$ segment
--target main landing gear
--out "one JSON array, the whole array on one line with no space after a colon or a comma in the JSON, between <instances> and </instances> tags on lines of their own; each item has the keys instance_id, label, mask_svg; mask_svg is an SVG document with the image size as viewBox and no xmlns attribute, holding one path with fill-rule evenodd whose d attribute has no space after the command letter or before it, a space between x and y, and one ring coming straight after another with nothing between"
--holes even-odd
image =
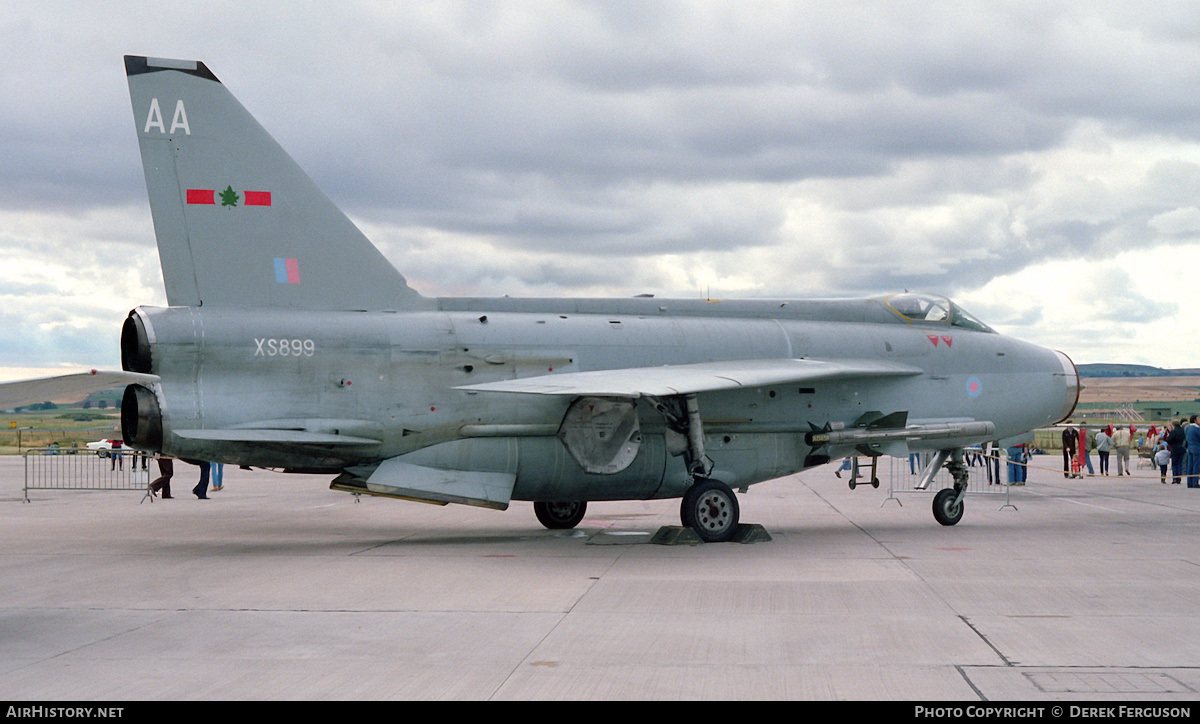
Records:
<instances>
[{"instance_id":1,"label":"main landing gear","mask_svg":"<svg viewBox=\"0 0 1200 724\"><path fill-rule=\"evenodd\" d=\"M683 526L692 528L704 542L721 542L730 540L738 531L740 510L736 495L726 483L711 477L713 463L705 454L703 429L695 393L681 397L649 400L666 421L668 450L674 455L682 455L692 483L683 495L680 507L680 519ZM558 502L534 502L536 518L547 528L557 530L574 528L583 518L586 511L586 501L562 501Z\"/></svg>"},{"instance_id":2,"label":"main landing gear","mask_svg":"<svg viewBox=\"0 0 1200 724\"><path fill-rule=\"evenodd\" d=\"M737 530L740 512L735 493L726 484L718 480L700 477L685 492L681 502L680 515L682 524L693 529L701 539L707 542L721 542L729 540Z\"/></svg>"},{"instance_id":3,"label":"main landing gear","mask_svg":"<svg viewBox=\"0 0 1200 724\"><path fill-rule=\"evenodd\" d=\"M662 414L676 446L673 453L683 455L686 468L692 483L681 498L680 519L683 526L692 528L704 542L722 542L730 540L738 530L740 510L736 496L731 488L723 482L710 477L714 465L705 452L703 427L695 394L687 394L682 399L676 398L665 401L651 400L657 410Z\"/></svg>"},{"instance_id":4,"label":"main landing gear","mask_svg":"<svg viewBox=\"0 0 1200 724\"><path fill-rule=\"evenodd\" d=\"M534 508L535 514L539 521L547 528L553 530L564 530L574 528L585 516L587 505L585 501L574 501L570 502L534 502Z\"/></svg>"}]
</instances>

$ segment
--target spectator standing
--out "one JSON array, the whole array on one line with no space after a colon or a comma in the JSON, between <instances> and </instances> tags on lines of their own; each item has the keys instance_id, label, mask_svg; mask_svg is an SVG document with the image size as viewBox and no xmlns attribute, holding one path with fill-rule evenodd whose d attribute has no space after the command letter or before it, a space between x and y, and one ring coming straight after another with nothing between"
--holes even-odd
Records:
<instances>
[{"instance_id":1,"label":"spectator standing","mask_svg":"<svg viewBox=\"0 0 1200 724\"><path fill-rule=\"evenodd\" d=\"M1132 435L1129 428L1119 427L1112 434L1112 446L1116 454L1117 468L1117 472L1118 476L1132 474L1129 468L1130 460L1130 448Z\"/></svg>"},{"instance_id":2,"label":"spectator standing","mask_svg":"<svg viewBox=\"0 0 1200 724\"><path fill-rule=\"evenodd\" d=\"M1008 461L1008 483L1011 485L1024 485L1026 481L1027 465L1028 456L1026 446L1022 444L1012 446L1007 449Z\"/></svg>"},{"instance_id":3,"label":"spectator standing","mask_svg":"<svg viewBox=\"0 0 1200 724\"><path fill-rule=\"evenodd\" d=\"M1080 427L1079 432L1080 440L1078 454L1083 458L1083 466L1086 466L1089 476L1094 476L1094 470L1090 458L1089 448L1094 444L1094 438L1085 427Z\"/></svg>"},{"instance_id":4,"label":"spectator standing","mask_svg":"<svg viewBox=\"0 0 1200 724\"><path fill-rule=\"evenodd\" d=\"M1192 415L1189 422L1184 431L1187 451L1187 488L1200 488L1200 424L1196 421L1200 420L1200 415Z\"/></svg>"},{"instance_id":5,"label":"spectator standing","mask_svg":"<svg viewBox=\"0 0 1200 724\"><path fill-rule=\"evenodd\" d=\"M1104 476L1109 476L1109 458L1112 446L1112 439L1109 435L1106 429L1101 429L1096 436L1096 447L1099 457L1099 462L1100 474Z\"/></svg>"},{"instance_id":6,"label":"spectator standing","mask_svg":"<svg viewBox=\"0 0 1200 724\"><path fill-rule=\"evenodd\" d=\"M1177 424L1174 420L1168 424L1168 430L1163 438L1169 448L1171 458L1173 478L1171 484L1180 484L1183 471L1183 459L1186 452L1186 438L1183 427L1185 421L1181 419Z\"/></svg>"},{"instance_id":7,"label":"spectator standing","mask_svg":"<svg viewBox=\"0 0 1200 724\"><path fill-rule=\"evenodd\" d=\"M1075 456L1078 438L1078 433L1072 428L1068 427L1063 430L1061 438L1063 450L1064 477L1068 478L1075 477L1072 467L1073 460Z\"/></svg>"},{"instance_id":8,"label":"spectator standing","mask_svg":"<svg viewBox=\"0 0 1200 724\"><path fill-rule=\"evenodd\" d=\"M204 500L208 499L207 492L208 492L210 475L210 463L206 461L189 460L183 461L198 466L200 470L199 481L192 491L198 499Z\"/></svg>"},{"instance_id":9,"label":"spectator standing","mask_svg":"<svg viewBox=\"0 0 1200 724\"><path fill-rule=\"evenodd\" d=\"M157 459L160 475L155 481L150 484L151 493L161 493L162 499L172 499L170 484L171 479L173 475L173 461L171 457L158 456Z\"/></svg>"},{"instance_id":10,"label":"spectator standing","mask_svg":"<svg viewBox=\"0 0 1200 724\"><path fill-rule=\"evenodd\" d=\"M1155 448L1153 454L1153 462L1159 466L1161 478L1160 482L1166 485L1167 467L1171 460L1169 450L1166 444L1160 441Z\"/></svg>"}]
</instances>

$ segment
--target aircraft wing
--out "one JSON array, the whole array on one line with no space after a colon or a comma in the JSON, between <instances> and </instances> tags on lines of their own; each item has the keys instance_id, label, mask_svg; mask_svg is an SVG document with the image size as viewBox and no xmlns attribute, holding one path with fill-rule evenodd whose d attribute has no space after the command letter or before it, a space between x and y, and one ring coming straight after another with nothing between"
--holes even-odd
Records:
<instances>
[{"instance_id":1,"label":"aircraft wing","mask_svg":"<svg viewBox=\"0 0 1200 724\"><path fill-rule=\"evenodd\" d=\"M739 360L691 364L562 373L462 386L455 389L476 391L575 396L627 397L654 396L658 397L780 384L806 383L839 379L917 376L923 373L920 369L884 360L851 360L827 361L808 359L761 359L757 360Z\"/></svg>"},{"instance_id":2,"label":"aircraft wing","mask_svg":"<svg viewBox=\"0 0 1200 724\"><path fill-rule=\"evenodd\" d=\"M0 409L7 409L106 390L123 385L135 383L149 386L158 381L159 377L155 375L121 371L103 371L94 369L88 372L4 383L0 383Z\"/></svg>"}]
</instances>

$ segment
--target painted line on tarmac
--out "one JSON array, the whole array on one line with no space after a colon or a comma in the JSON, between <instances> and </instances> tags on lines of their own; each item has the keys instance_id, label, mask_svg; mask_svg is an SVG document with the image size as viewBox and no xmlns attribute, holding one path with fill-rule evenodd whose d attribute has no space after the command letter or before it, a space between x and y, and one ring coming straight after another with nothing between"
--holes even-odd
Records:
<instances>
[{"instance_id":1,"label":"painted line on tarmac","mask_svg":"<svg viewBox=\"0 0 1200 724\"><path fill-rule=\"evenodd\" d=\"M1029 494L1036 495L1043 497L1053 497L1059 500L1076 504L1100 509L1116 513L1120 513L1121 511L1091 503L1082 502L1071 498L1059 496L1052 496L1030 490L1031 491L1025 491Z\"/></svg>"}]
</instances>

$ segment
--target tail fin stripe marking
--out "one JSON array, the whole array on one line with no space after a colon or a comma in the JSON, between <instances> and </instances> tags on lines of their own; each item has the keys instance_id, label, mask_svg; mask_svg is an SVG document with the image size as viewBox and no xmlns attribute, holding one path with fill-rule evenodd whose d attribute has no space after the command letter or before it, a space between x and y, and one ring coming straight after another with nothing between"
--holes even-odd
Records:
<instances>
[{"instance_id":1,"label":"tail fin stripe marking","mask_svg":"<svg viewBox=\"0 0 1200 724\"><path fill-rule=\"evenodd\" d=\"M188 189L186 193L186 204L215 205L215 189ZM244 191L243 205L248 206L272 206L272 193L268 191Z\"/></svg>"},{"instance_id":2,"label":"tail fin stripe marking","mask_svg":"<svg viewBox=\"0 0 1200 724\"><path fill-rule=\"evenodd\" d=\"M186 196L186 204L196 204L215 205L215 192L211 189L187 189Z\"/></svg>"}]
</instances>

